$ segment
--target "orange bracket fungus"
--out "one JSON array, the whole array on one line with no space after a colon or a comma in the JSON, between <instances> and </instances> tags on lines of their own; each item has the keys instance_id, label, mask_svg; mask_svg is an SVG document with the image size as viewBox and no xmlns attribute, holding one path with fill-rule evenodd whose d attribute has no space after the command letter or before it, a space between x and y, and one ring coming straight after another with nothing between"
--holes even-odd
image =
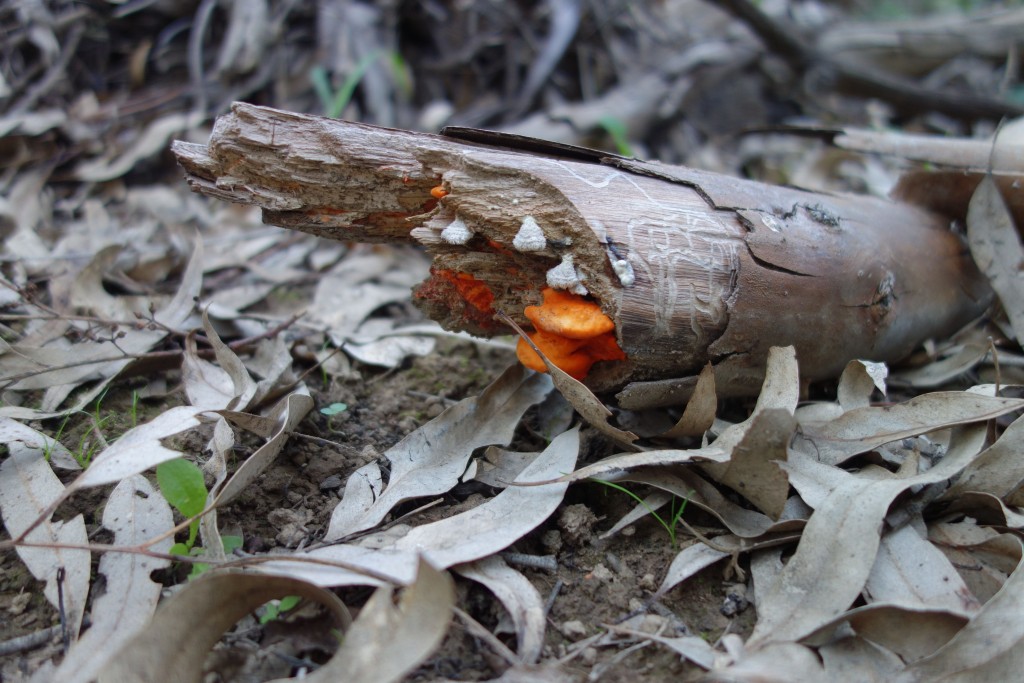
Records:
<instances>
[{"instance_id":1,"label":"orange bracket fungus","mask_svg":"<svg viewBox=\"0 0 1024 683\"><path fill-rule=\"evenodd\" d=\"M602 312L597 304L579 295L547 287L542 291L543 303L538 306L529 306L524 309L524 314L537 330L528 336L552 363L577 380L584 379L596 361L625 360L625 356L614 337L614 322ZM525 340L520 339L517 346L517 356L524 365L537 371L546 372L546 366L538 355Z\"/></svg>"}]
</instances>

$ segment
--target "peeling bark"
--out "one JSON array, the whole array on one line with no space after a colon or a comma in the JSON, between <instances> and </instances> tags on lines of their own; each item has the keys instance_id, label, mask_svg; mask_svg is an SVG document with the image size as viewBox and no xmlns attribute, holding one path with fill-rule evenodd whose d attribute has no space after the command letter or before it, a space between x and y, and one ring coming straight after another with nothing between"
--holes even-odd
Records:
<instances>
[{"instance_id":1,"label":"peeling bark","mask_svg":"<svg viewBox=\"0 0 1024 683\"><path fill-rule=\"evenodd\" d=\"M993 296L948 219L914 206L865 197L818 194L570 147L549 147L537 141L501 139L503 145L394 130L236 103L231 113L218 119L208 146L176 142L173 148L193 190L228 201L259 205L267 222L340 240L421 243L434 259L431 277L416 290L417 304L445 327L487 336L509 333L493 316L501 311L525 326L524 307L538 304L545 285L589 295L613 321L626 361L598 363L586 380L597 391L621 390L620 403L631 408L684 401L695 375L707 361L714 362L719 395L757 393L769 347L794 344L805 381L837 376L851 358L897 361L927 338L948 334L983 312Z\"/></svg>"}]
</instances>

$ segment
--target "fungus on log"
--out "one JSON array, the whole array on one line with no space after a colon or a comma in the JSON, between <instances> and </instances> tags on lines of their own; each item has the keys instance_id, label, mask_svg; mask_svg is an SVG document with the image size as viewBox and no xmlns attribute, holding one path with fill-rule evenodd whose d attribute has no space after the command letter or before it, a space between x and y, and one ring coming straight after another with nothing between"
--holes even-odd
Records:
<instances>
[{"instance_id":1,"label":"fungus on log","mask_svg":"<svg viewBox=\"0 0 1024 683\"><path fill-rule=\"evenodd\" d=\"M418 305L445 327L487 337L510 332L495 316L502 312L526 328L546 356L597 391L616 391L623 407L666 405L684 401L698 371L711 360L720 395L757 394L769 347L795 345L806 381L837 376L851 358L898 361L927 338L949 334L983 312L993 297L948 218L908 204L858 196L813 193L582 149L469 130L454 131L458 138L388 129L238 103L217 121L208 146L176 142L173 148L193 190L224 200L261 206L266 222L340 240L375 242L419 242L434 259L430 276L414 293ZM568 332L559 319L565 315L597 333ZM540 358L525 344L518 357L535 369Z\"/></svg>"}]
</instances>

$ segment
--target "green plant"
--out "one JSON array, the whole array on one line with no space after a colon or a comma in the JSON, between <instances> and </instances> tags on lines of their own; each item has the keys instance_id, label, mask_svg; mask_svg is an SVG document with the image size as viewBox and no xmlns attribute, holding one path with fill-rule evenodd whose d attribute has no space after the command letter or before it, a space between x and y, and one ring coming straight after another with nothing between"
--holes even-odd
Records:
<instances>
[{"instance_id":1,"label":"green plant","mask_svg":"<svg viewBox=\"0 0 1024 683\"><path fill-rule=\"evenodd\" d=\"M138 405L140 398L137 390L133 390L129 413L131 428L137 427L138 411Z\"/></svg>"},{"instance_id":2,"label":"green plant","mask_svg":"<svg viewBox=\"0 0 1024 683\"><path fill-rule=\"evenodd\" d=\"M678 548L676 530L686 508L689 498L685 497L673 496L670 502L670 514L667 521L645 502L638 494L619 484L609 481L594 478L590 480L626 494L645 508L661 525L669 535L673 549ZM688 495L692 495L692 490ZM677 502L681 500L681 505Z\"/></svg>"},{"instance_id":3,"label":"green plant","mask_svg":"<svg viewBox=\"0 0 1024 683\"><path fill-rule=\"evenodd\" d=\"M274 620L280 618L282 614L294 608L301 600L301 596L286 596L278 600L274 600L267 603L260 609L259 623L262 625Z\"/></svg>"},{"instance_id":4,"label":"green plant","mask_svg":"<svg viewBox=\"0 0 1024 683\"><path fill-rule=\"evenodd\" d=\"M320 99L327 117L336 118L340 116L351 100L356 88L368 70L381 54L380 50L372 52L364 57L349 74L338 90L334 91L330 84L330 79L326 69L319 66L312 68L310 75L311 81Z\"/></svg>"},{"instance_id":5,"label":"green plant","mask_svg":"<svg viewBox=\"0 0 1024 683\"><path fill-rule=\"evenodd\" d=\"M599 123L612 139L619 154L628 157L632 157L633 153L627 138L627 130L625 125L622 120L612 115L606 115L599 118Z\"/></svg>"},{"instance_id":6,"label":"green plant","mask_svg":"<svg viewBox=\"0 0 1024 683\"><path fill-rule=\"evenodd\" d=\"M43 450L44 458L48 463L51 458L54 444L58 443L70 418L70 414L64 416L60 426L56 434L51 441L45 442Z\"/></svg>"},{"instance_id":7,"label":"green plant","mask_svg":"<svg viewBox=\"0 0 1024 683\"><path fill-rule=\"evenodd\" d=\"M194 463L186 459L178 458L159 464L156 471L158 485L167 502L186 518L196 517L203 511L208 493L202 472ZM198 533L199 519L193 519L189 526L188 541L175 543L170 550L171 554L190 555Z\"/></svg>"},{"instance_id":8,"label":"green plant","mask_svg":"<svg viewBox=\"0 0 1024 683\"><path fill-rule=\"evenodd\" d=\"M90 430L85 430L79 440L77 448L72 452L72 456L80 466L84 469L88 468L93 457L100 448L102 444L98 438L90 439ZM101 418L94 415L94 429L102 433L103 426L110 420L111 415Z\"/></svg>"},{"instance_id":9,"label":"green plant","mask_svg":"<svg viewBox=\"0 0 1024 683\"><path fill-rule=\"evenodd\" d=\"M334 432L333 421L333 417L346 411L348 407L347 404L340 402L336 402L325 407L321 408L319 412L328 418L327 425L328 430Z\"/></svg>"},{"instance_id":10,"label":"green plant","mask_svg":"<svg viewBox=\"0 0 1024 683\"><path fill-rule=\"evenodd\" d=\"M227 535L223 535L221 539L224 554L230 554L243 545L243 539L241 536ZM200 562L197 562L192 564L192 568L187 578L191 581L209 569L209 564ZM192 547L189 553L190 556L197 557L203 555L207 550L197 547Z\"/></svg>"},{"instance_id":11,"label":"green plant","mask_svg":"<svg viewBox=\"0 0 1024 683\"><path fill-rule=\"evenodd\" d=\"M106 396L110 388L108 384L101 393L96 400L93 410L92 416L97 423L101 421L101 415L100 417L101 407L102 403Z\"/></svg>"},{"instance_id":12,"label":"green plant","mask_svg":"<svg viewBox=\"0 0 1024 683\"><path fill-rule=\"evenodd\" d=\"M167 461L158 465L156 470L157 482L161 492L170 505L186 518L195 518L190 522L187 539L183 542L176 542L170 549L170 554L191 557L199 557L206 553L206 549L196 546L199 527L199 515L204 511L208 494L203 475L199 467L188 460L179 458ZM241 547L244 541L240 536L224 535L221 539L224 553L228 554ZM187 579L192 580L210 568L208 563L194 563Z\"/></svg>"}]
</instances>

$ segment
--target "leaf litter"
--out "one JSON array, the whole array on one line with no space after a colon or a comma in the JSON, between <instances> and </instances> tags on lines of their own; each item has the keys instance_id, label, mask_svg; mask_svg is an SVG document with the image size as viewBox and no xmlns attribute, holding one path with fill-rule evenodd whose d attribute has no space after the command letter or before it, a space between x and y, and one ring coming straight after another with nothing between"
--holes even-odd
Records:
<instances>
[{"instance_id":1,"label":"leaf litter","mask_svg":"<svg viewBox=\"0 0 1024 683\"><path fill-rule=\"evenodd\" d=\"M18 633L56 626L67 638L2 671L5 676L31 660L38 680L197 680L207 652L224 653L258 627L248 614L293 594L322 606L345 639L311 638L300 607L299 631L292 673L314 680L486 679L595 680L619 670L638 676L659 648L674 659L655 676L728 680L1009 680L1021 669L1021 470L1019 366L1020 241L1005 183L1015 143L996 135L996 181L983 176L988 141L972 143L973 200L965 217L970 248L991 280L1006 313L926 350L910 370L853 360L835 385L806 394L792 349L774 349L756 406L718 400L711 370L703 372L691 400L660 417L672 430L641 439L583 385L560 372L495 371L511 357L498 344L468 344L417 318L408 305L408 288L422 279L427 263L412 249L327 243L259 225L252 211L209 203L165 186L123 181L207 118L186 108L119 123L91 93L25 114L39 96L0 73L0 97L19 96L0 120L0 134L18 150L0 184L3 245L0 433L7 450L0 468L0 514L9 539L1 603ZM225 13L224 42L209 54L212 74L237 93L237 77L269 78L260 58L285 7L237 2ZM202 466L208 487L195 556L167 556L192 521L175 517L152 476L155 466L183 456ZM356 3L322 3L348 18L330 58L336 72L386 70L373 56L373 23ZM39 47L43 68L56 68L78 41L41 6L23 39ZM400 90L400 61L347 109L383 124L408 126L387 96ZM837 139L844 146L892 151L909 142L920 157L949 163L955 145L934 139L875 137L847 127ZM74 143L63 177L81 188L63 194L34 158L49 158L53 132ZM788 170L792 178L821 178L827 153L814 149ZM686 503L672 539L647 518ZM148 46L153 63L172 64L165 45ZM725 618L722 594L735 611L745 591L753 606ZM864 162L860 181L874 186L879 166ZM349 409L328 419L314 408L337 403ZM580 131L600 131L572 106ZM614 35L620 16L590 35ZM185 579L198 561L209 567L192 582ZM539 111L528 122L558 129ZM629 498L594 479L630 487ZM565 50L564 36L551 36L550 48ZM529 565L549 557L557 572Z\"/></svg>"}]
</instances>

